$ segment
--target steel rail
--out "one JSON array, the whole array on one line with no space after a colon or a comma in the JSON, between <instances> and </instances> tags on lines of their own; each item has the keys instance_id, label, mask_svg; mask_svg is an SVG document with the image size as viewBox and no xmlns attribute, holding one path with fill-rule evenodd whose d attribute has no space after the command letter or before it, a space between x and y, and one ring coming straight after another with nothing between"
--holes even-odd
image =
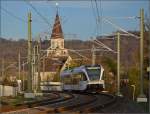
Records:
<instances>
[{"instance_id":1,"label":"steel rail","mask_svg":"<svg viewBox=\"0 0 150 114\"><path fill-rule=\"evenodd\" d=\"M88 113L89 112L96 112L97 110L101 110L101 112L103 112L102 109L104 109L104 108L109 106L116 102L116 99L117 97L113 95L104 93L98 93L98 95L102 95L108 97L106 98L110 98L110 100L107 100L109 101L102 103L97 104L99 105L96 104L95 106L95 104L91 107L84 109L86 110L81 110L80 112ZM95 94L97 94L96 92Z\"/></svg>"},{"instance_id":2,"label":"steel rail","mask_svg":"<svg viewBox=\"0 0 150 114\"><path fill-rule=\"evenodd\" d=\"M69 109L68 107L68 110L61 110L64 111L69 112L67 111L81 113L86 113L97 112L95 111L100 110L111 105L111 104L116 102L116 96L110 95L111 94L101 93L93 93L95 94L88 92L84 93L81 94L87 95L91 95L95 97L96 99L96 100L92 102L86 103L79 105L73 107L72 105ZM101 99L102 95L103 97L107 97L104 99L109 101L107 101L102 103L99 103L103 100Z\"/></svg>"}]
</instances>

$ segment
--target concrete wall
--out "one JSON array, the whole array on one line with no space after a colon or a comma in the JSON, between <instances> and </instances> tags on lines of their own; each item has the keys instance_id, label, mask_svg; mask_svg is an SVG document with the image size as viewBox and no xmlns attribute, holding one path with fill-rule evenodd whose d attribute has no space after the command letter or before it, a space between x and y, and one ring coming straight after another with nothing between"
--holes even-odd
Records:
<instances>
[{"instance_id":1,"label":"concrete wall","mask_svg":"<svg viewBox=\"0 0 150 114\"><path fill-rule=\"evenodd\" d=\"M41 72L40 73L41 81L52 81L54 77L54 75L57 73L55 72L43 72L45 73ZM36 72L35 71L34 80L36 80L35 83L38 79L38 73Z\"/></svg>"},{"instance_id":2,"label":"concrete wall","mask_svg":"<svg viewBox=\"0 0 150 114\"><path fill-rule=\"evenodd\" d=\"M8 86L4 85L0 85L0 96L16 96L18 92L18 87Z\"/></svg>"},{"instance_id":3,"label":"concrete wall","mask_svg":"<svg viewBox=\"0 0 150 114\"><path fill-rule=\"evenodd\" d=\"M45 91L43 90L48 91L62 91L62 86L61 82L41 82L41 90L42 90Z\"/></svg>"},{"instance_id":4,"label":"concrete wall","mask_svg":"<svg viewBox=\"0 0 150 114\"><path fill-rule=\"evenodd\" d=\"M4 86L0 85L0 96L3 96L3 90L4 92L3 88L3 87Z\"/></svg>"}]
</instances>

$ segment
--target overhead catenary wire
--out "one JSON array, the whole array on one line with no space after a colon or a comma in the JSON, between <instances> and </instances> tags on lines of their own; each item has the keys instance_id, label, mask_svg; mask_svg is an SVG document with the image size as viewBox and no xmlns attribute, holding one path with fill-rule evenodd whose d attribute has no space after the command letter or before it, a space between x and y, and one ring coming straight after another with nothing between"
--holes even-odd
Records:
<instances>
[{"instance_id":1,"label":"overhead catenary wire","mask_svg":"<svg viewBox=\"0 0 150 114\"><path fill-rule=\"evenodd\" d=\"M112 52L115 53L117 52L114 50L113 50L101 42L96 39L94 40L92 39L91 41L97 44L105 49L107 49L107 50Z\"/></svg>"},{"instance_id":2,"label":"overhead catenary wire","mask_svg":"<svg viewBox=\"0 0 150 114\"><path fill-rule=\"evenodd\" d=\"M16 16L15 14L2 7L1 6L2 11L3 11L12 17L24 23L27 23L27 21L26 21L20 17Z\"/></svg>"},{"instance_id":3,"label":"overhead catenary wire","mask_svg":"<svg viewBox=\"0 0 150 114\"><path fill-rule=\"evenodd\" d=\"M97 36L102 32L102 18L101 20L102 16L102 1L101 0L97 1L98 0L93 0L95 4L95 10L94 8L94 4L93 6L92 0L91 1L93 12L95 15L94 16L96 20ZM98 4L99 1L99 6Z\"/></svg>"},{"instance_id":4,"label":"overhead catenary wire","mask_svg":"<svg viewBox=\"0 0 150 114\"><path fill-rule=\"evenodd\" d=\"M33 6L28 0L24 0L36 13L42 18L40 19L44 19L43 20L46 24L52 28L52 26L46 18Z\"/></svg>"},{"instance_id":5,"label":"overhead catenary wire","mask_svg":"<svg viewBox=\"0 0 150 114\"><path fill-rule=\"evenodd\" d=\"M102 19L102 20L107 23L111 24L114 28L121 30L121 31L126 33L138 39L140 38L140 37L134 34L130 33L121 27L115 24L109 20L105 18Z\"/></svg>"},{"instance_id":6,"label":"overhead catenary wire","mask_svg":"<svg viewBox=\"0 0 150 114\"><path fill-rule=\"evenodd\" d=\"M12 12L7 9L3 7L1 7L1 10L7 14L15 19L24 23L28 23L27 22L24 18L22 18L19 16L18 16ZM32 19L34 22L39 23L44 23L38 20Z\"/></svg>"},{"instance_id":7,"label":"overhead catenary wire","mask_svg":"<svg viewBox=\"0 0 150 114\"><path fill-rule=\"evenodd\" d=\"M88 60L91 60L85 56L84 56L75 50L71 49L67 49L70 51L75 53L84 58Z\"/></svg>"},{"instance_id":8,"label":"overhead catenary wire","mask_svg":"<svg viewBox=\"0 0 150 114\"><path fill-rule=\"evenodd\" d=\"M99 48L95 48L94 51L105 51L109 52L112 51L105 48L104 49L97 47ZM92 51L92 49L78 49L73 51L79 52L88 51ZM113 52L116 53L118 52ZM70 48L70 50L71 50L71 49Z\"/></svg>"},{"instance_id":9,"label":"overhead catenary wire","mask_svg":"<svg viewBox=\"0 0 150 114\"><path fill-rule=\"evenodd\" d=\"M97 20L96 20L98 24L97 27L98 25L98 35L99 33L100 20L99 10L97 2L97 0L95 0L96 13L97 15Z\"/></svg>"},{"instance_id":10,"label":"overhead catenary wire","mask_svg":"<svg viewBox=\"0 0 150 114\"><path fill-rule=\"evenodd\" d=\"M95 17L95 18L98 18L98 22L97 23L97 19L96 20L96 25L100 27L101 27L101 22L99 21L103 21L106 22L110 24L114 27L132 36L136 38L139 38L139 36L133 34L126 31L126 30L119 26L113 23L109 20L107 19L110 18L108 19L114 18L118 19L116 18L121 19L135 19L138 17L136 16L119 17L107 17L108 18L105 17L106 18L102 17L102 8L101 3L102 5L101 0L100 1L99 0L100 4L99 8L98 9L97 0L94 0L95 1L96 13L98 15L94 15ZM95 12L92 1L94 1L92 0L91 1L93 12L95 14ZM99 14L99 9L100 7L100 12ZM99 29L98 27L97 29Z\"/></svg>"},{"instance_id":11,"label":"overhead catenary wire","mask_svg":"<svg viewBox=\"0 0 150 114\"><path fill-rule=\"evenodd\" d=\"M93 13L94 19L95 17L96 26L96 30L95 31L97 34L98 36L98 23L97 18L97 14L95 10L93 0L91 0L91 4Z\"/></svg>"},{"instance_id":12,"label":"overhead catenary wire","mask_svg":"<svg viewBox=\"0 0 150 114\"><path fill-rule=\"evenodd\" d=\"M100 45L109 50L113 50L110 48L100 41L99 42L96 38L94 41L98 42Z\"/></svg>"},{"instance_id":13,"label":"overhead catenary wire","mask_svg":"<svg viewBox=\"0 0 150 114\"><path fill-rule=\"evenodd\" d=\"M100 9L99 13L100 11L99 16L100 14L99 18L98 22L99 20L100 33L101 35L102 33L102 15L103 17L102 12L103 12L102 9L103 11L102 4L102 0L99 0L100 5L99 6L99 11Z\"/></svg>"},{"instance_id":14,"label":"overhead catenary wire","mask_svg":"<svg viewBox=\"0 0 150 114\"><path fill-rule=\"evenodd\" d=\"M120 17L116 17L106 16L102 18L113 19L136 19L138 17L136 16L128 16Z\"/></svg>"}]
</instances>

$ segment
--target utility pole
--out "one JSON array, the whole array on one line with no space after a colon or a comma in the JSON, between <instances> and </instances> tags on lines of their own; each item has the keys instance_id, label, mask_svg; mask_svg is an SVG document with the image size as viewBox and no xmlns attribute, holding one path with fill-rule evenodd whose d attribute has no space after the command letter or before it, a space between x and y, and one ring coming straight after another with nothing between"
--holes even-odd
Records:
<instances>
[{"instance_id":1,"label":"utility pole","mask_svg":"<svg viewBox=\"0 0 150 114\"><path fill-rule=\"evenodd\" d=\"M32 35L31 30L31 21L32 23L31 17L31 13L32 12L28 13L28 71L27 82L28 80L27 86L28 84L27 91L30 93L32 93L32 37L31 33Z\"/></svg>"},{"instance_id":2,"label":"utility pole","mask_svg":"<svg viewBox=\"0 0 150 114\"><path fill-rule=\"evenodd\" d=\"M150 28L149 31L149 47L148 45L149 49L149 56L148 54L149 58L149 65L147 69L149 73L149 78L150 76ZM150 19L150 0L149 1L149 21ZM149 22L149 27L150 25L150 20ZM150 112L150 107L149 109L149 114ZM150 88L149 86L149 90L150 92Z\"/></svg>"},{"instance_id":3,"label":"utility pole","mask_svg":"<svg viewBox=\"0 0 150 114\"><path fill-rule=\"evenodd\" d=\"M33 56L32 60L33 58L32 62L33 60L32 65L32 87L34 91L35 89L35 70L36 56L36 46L34 46L33 51L33 55L31 56Z\"/></svg>"},{"instance_id":4,"label":"utility pole","mask_svg":"<svg viewBox=\"0 0 150 114\"><path fill-rule=\"evenodd\" d=\"M20 71L21 73L21 62L20 57L21 59L20 55L20 51L19 50L18 59L18 74L19 78L18 76L19 80L21 80Z\"/></svg>"},{"instance_id":5,"label":"utility pole","mask_svg":"<svg viewBox=\"0 0 150 114\"><path fill-rule=\"evenodd\" d=\"M4 70L5 72L5 64L4 66L5 62L3 57L2 59L2 80L3 82L5 77L4 74L5 76Z\"/></svg>"},{"instance_id":6,"label":"utility pole","mask_svg":"<svg viewBox=\"0 0 150 114\"><path fill-rule=\"evenodd\" d=\"M95 65L96 56L95 51L95 47L93 43L92 48L92 65Z\"/></svg>"},{"instance_id":7,"label":"utility pole","mask_svg":"<svg viewBox=\"0 0 150 114\"><path fill-rule=\"evenodd\" d=\"M24 81L25 75L25 67L24 69L25 65L24 60L23 62L23 70L22 68L23 72L23 79L22 83L23 87L22 89L24 92L24 88L25 84L24 85L25 81L24 83L25 79Z\"/></svg>"},{"instance_id":8,"label":"utility pole","mask_svg":"<svg viewBox=\"0 0 150 114\"><path fill-rule=\"evenodd\" d=\"M43 58L43 76L45 76L45 55Z\"/></svg>"},{"instance_id":9,"label":"utility pole","mask_svg":"<svg viewBox=\"0 0 150 114\"><path fill-rule=\"evenodd\" d=\"M40 62L41 54L41 39L39 35L38 45L37 48L37 52L38 58L37 56L38 62L37 60L38 72L38 85L37 83L38 86L37 91L40 92L41 92L40 84L41 82L40 72L41 70L41 60Z\"/></svg>"},{"instance_id":10,"label":"utility pole","mask_svg":"<svg viewBox=\"0 0 150 114\"><path fill-rule=\"evenodd\" d=\"M4 65L5 62L3 57L2 60L2 82L4 82L5 76L5 72L4 74L5 68L5 63ZM3 97L4 93L4 86L2 86L1 96L2 95ZM0 104L1 104L1 103L0 102Z\"/></svg>"},{"instance_id":11,"label":"utility pole","mask_svg":"<svg viewBox=\"0 0 150 114\"><path fill-rule=\"evenodd\" d=\"M21 70L21 65L20 60L21 62L20 58L21 59L20 55L20 51L19 50L18 57L18 78L17 83L18 81L18 88L20 93L22 89L22 87L21 83L22 83L20 74Z\"/></svg>"},{"instance_id":12,"label":"utility pole","mask_svg":"<svg viewBox=\"0 0 150 114\"><path fill-rule=\"evenodd\" d=\"M122 96L120 92L120 34L121 33L117 32L117 94L118 96Z\"/></svg>"},{"instance_id":13,"label":"utility pole","mask_svg":"<svg viewBox=\"0 0 150 114\"><path fill-rule=\"evenodd\" d=\"M143 80L144 82L143 75L143 60L144 56L143 58L144 54L143 56L143 50L144 36L144 9L141 9L140 12L140 94L137 99L137 102L147 102L147 99L145 95L144 96L143 87Z\"/></svg>"}]
</instances>

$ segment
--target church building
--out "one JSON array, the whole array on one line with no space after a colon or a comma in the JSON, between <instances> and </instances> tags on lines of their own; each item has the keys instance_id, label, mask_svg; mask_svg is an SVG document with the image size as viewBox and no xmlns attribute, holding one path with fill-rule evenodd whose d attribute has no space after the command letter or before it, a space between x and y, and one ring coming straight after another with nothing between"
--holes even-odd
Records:
<instances>
[{"instance_id":1,"label":"church building","mask_svg":"<svg viewBox=\"0 0 150 114\"><path fill-rule=\"evenodd\" d=\"M57 56L55 57L62 56L68 56L68 50L64 48L64 37L61 25L60 18L58 14L58 11L56 14L55 22L53 26L52 32L50 40L50 46L47 50L47 56Z\"/></svg>"},{"instance_id":2,"label":"church building","mask_svg":"<svg viewBox=\"0 0 150 114\"><path fill-rule=\"evenodd\" d=\"M52 86L47 83L58 82L60 81L59 76L60 72L64 70L67 66L70 61L72 60L68 53L68 51L64 46L64 37L61 25L60 18L57 11L54 23L52 30L51 36L50 39L50 46L47 50L47 52L46 54L43 58L41 62L40 77L41 75L41 89L44 90L50 90ZM36 87L37 81L38 71L37 73L36 71L35 76L35 85Z\"/></svg>"}]
</instances>

